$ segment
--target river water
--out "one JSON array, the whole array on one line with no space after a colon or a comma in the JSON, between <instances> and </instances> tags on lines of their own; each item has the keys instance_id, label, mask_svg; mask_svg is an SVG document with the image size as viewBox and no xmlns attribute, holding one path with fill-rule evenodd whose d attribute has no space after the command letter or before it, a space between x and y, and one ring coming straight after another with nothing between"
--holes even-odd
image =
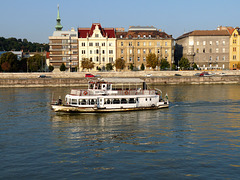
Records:
<instances>
[{"instance_id":1,"label":"river water","mask_svg":"<svg viewBox=\"0 0 240 180\"><path fill-rule=\"evenodd\" d=\"M240 95L239 91L240 85L177 85L175 86L159 86L163 91L168 93L171 105L168 109L123 113L93 114L57 115L50 110L50 103L54 91L54 96L61 96L70 91L70 88L0 88L0 166L0 179L132 179L238 179L240 174Z\"/></svg>"}]
</instances>

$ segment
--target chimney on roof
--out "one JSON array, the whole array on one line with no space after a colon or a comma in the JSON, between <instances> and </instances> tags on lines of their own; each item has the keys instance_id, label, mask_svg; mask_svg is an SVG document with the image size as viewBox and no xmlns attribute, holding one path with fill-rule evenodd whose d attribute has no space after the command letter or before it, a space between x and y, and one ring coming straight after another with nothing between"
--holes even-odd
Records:
<instances>
[{"instance_id":1,"label":"chimney on roof","mask_svg":"<svg viewBox=\"0 0 240 180\"><path fill-rule=\"evenodd\" d=\"M159 32L162 32L162 29L159 29Z\"/></svg>"}]
</instances>

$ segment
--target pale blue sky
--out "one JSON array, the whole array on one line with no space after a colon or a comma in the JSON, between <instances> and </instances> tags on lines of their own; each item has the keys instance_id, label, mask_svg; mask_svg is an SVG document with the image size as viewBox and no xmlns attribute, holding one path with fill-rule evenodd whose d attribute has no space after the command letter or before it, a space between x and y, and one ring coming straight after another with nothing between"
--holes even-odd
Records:
<instances>
[{"instance_id":1,"label":"pale blue sky","mask_svg":"<svg viewBox=\"0 0 240 180\"><path fill-rule=\"evenodd\" d=\"M100 22L103 27L123 27L127 30L129 26L133 25L150 26L154 26L159 29L163 29L167 33L172 35L176 38L185 32L196 30L216 29L218 25L235 27L240 26L239 22L240 2L239 0L167 0L101 0L16 0L0 0L0 37L10 38L8 37L25 38L33 42L48 43L48 36L51 36L55 29L57 13L57 5L60 4L60 11L61 23L63 26L63 30L70 30L72 26L76 29L78 27L90 27L93 22Z\"/></svg>"}]
</instances>

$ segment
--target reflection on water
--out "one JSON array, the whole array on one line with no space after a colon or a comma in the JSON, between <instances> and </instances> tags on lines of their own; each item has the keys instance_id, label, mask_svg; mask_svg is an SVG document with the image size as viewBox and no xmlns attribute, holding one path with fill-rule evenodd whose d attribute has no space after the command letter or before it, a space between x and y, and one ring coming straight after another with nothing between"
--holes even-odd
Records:
<instances>
[{"instance_id":1,"label":"reflection on water","mask_svg":"<svg viewBox=\"0 0 240 180\"><path fill-rule=\"evenodd\" d=\"M30 88L0 89L0 110L1 114L0 127L0 146L2 163L0 163L1 175L2 179L27 179L31 178L44 179L98 179L160 179L186 179L190 178L205 179L211 177L215 179L238 179L240 165L239 161L240 151L240 115L239 111L240 103L239 85L188 85L183 86L163 86L157 87L168 93L171 103L170 108L150 111L119 113L93 114L56 114L50 110L50 102L54 91L54 97L63 96L71 90L67 88Z\"/></svg>"}]
</instances>

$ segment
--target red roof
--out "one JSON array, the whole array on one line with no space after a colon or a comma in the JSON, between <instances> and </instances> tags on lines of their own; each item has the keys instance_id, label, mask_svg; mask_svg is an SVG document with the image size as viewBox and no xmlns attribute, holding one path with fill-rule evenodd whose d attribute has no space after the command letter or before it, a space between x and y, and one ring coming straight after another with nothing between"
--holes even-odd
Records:
<instances>
[{"instance_id":1,"label":"red roof","mask_svg":"<svg viewBox=\"0 0 240 180\"><path fill-rule=\"evenodd\" d=\"M115 32L114 28L102 28L100 23L93 23L91 28L78 28L78 37L81 38L91 37L93 34L93 32L96 27L97 25L99 29L100 30L103 37L114 38L115 38Z\"/></svg>"}]
</instances>

